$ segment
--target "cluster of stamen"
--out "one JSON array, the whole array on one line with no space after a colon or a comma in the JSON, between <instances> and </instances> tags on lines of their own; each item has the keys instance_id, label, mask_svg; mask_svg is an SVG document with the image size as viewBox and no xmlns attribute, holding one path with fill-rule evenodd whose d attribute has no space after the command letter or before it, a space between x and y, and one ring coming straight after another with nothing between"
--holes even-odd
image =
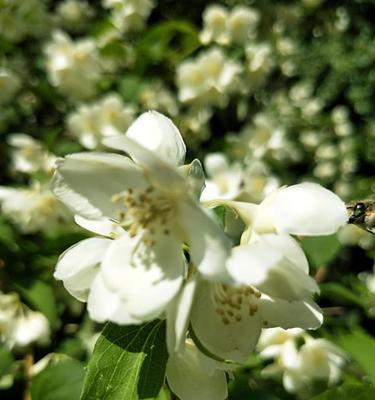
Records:
<instances>
[{"instance_id":1,"label":"cluster of stamen","mask_svg":"<svg viewBox=\"0 0 375 400\"><path fill-rule=\"evenodd\" d=\"M170 231L169 222L175 211L172 201L154 188L150 186L143 191L135 193L131 188L127 191L113 196L112 201L117 204L121 204L125 206L124 210L119 210L118 215L119 223L123 223L124 225L128 225L129 236L134 237L142 230L144 234L144 242L152 247L155 243L153 236L156 230L162 229L163 235L169 235Z\"/></svg>"},{"instance_id":2,"label":"cluster of stamen","mask_svg":"<svg viewBox=\"0 0 375 400\"><path fill-rule=\"evenodd\" d=\"M242 321L242 317L253 316L258 311L257 300L261 297L261 293L255 288L251 286L237 287L233 287L223 284L217 284L213 294L213 298L216 313L221 317L223 324L228 325L228 324Z\"/></svg>"}]
</instances>

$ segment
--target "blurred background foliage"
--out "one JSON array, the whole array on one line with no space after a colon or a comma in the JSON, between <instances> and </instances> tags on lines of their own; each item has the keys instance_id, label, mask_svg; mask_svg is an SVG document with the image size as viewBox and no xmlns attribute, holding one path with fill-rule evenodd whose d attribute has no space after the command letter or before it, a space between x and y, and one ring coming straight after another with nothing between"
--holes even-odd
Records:
<instances>
[{"instance_id":1,"label":"blurred background foliage","mask_svg":"<svg viewBox=\"0 0 375 400\"><path fill-rule=\"evenodd\" d=\"M306 180L315 181L333 190L346 201L374 197L375 125L375 47L373 18L375 6L373 0L216 1L228 11L242 5L251 11L245 36L235 39L237 26L234 22L231 33L214 31L204 13L210 3L201 0L181 1L85 1L0 0L0 201L3 205L0 220L0 289L3 295L17 293L12 301L25 312L38 311L48 320L49 338L40 344L36 338L28 338L22 344L10 343L6 335L10 318L19 318L19 311L10 317L7 297L0 301L0 399L18 399L30 392L33 400L78 400L87 360L100 327L90 321L82 305L70 297L53 277L54 266L59 254L85 236L74 224L70 214L45 201L35 203L31 193L47 190L51 169L36 164L37 160L100 147L100 137L109 133L122 133L136 116L145 110L156 109L171 117L180 129L188 146L188 157L203 159L208 152L224 152L230 164L239 163L242 169L241 195L258 203L269 188ZM300 398L333 399L374 398L375 366L375 346L371 329L375 315L373 263L375 243L374 236L349 225L331 238L304 238L302 242L321 290L319 302L326 314L324 326L312 335L327 338L344 350L350 359L344 369L340 386L322 394L328 387L318 381L302 395L287 394L279 380L264 377L260 372L266 363L255 354L244 368L235 373L230 385L230 399L287 399ZM23 197L11 197L5 188L30 191ZM13 139L15 133L26 134L39 142L22 141ZM137 3L133 13L121 9L121 4ZM58 68L58 56L66 63L66 72ZM105 112L104 98L115 93ZM86 41L81 50L73 47L81 41ZM170 399L167 389L158 398ZM57 39L56 31L63 32L63 38Z\"/></svg>"}]
</instances>

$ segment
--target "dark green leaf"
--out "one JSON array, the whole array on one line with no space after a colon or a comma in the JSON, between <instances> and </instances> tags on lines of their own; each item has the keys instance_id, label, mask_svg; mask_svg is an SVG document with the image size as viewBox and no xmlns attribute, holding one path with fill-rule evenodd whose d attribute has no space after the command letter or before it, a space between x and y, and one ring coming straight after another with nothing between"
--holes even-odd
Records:
<instances>
[{"instance_id":1,"label":"dark green leaf","mask_svg":"<svg viewBox=\"0 0 375 400\"><path fill-rule=\"evenodd\" d=\"M375 388L369 385L351 384L343 384L343 385L329 390L317 396L313 397L313 400L339 400L337 399L344 400L373 400L375 397Z\"/></svg>"},{"instance_id":2,"label":"dark green leaf","mask_svg":"<svg viewBox=\"0 0 375 400\"><path fill-rule=\"evenodd\" d=\"M94 352L89 362L81 400L135 400L156 398L161 390L164 380L167 357L165 338L165 321L157 320L140 326L118 326L109 322L105 327L96 344Z\"/></svg>"},{"instance_id":3,"label":"dark green leaf","mask_svg":"<svg viewBox=\"0 0 375 400\"><path fill-rule=\"evenodd\" d=\"M84 369L82 363L74 359L70 359L59 362L48 367L33 378L31 385L31 392L32 400L78 400L81 392L84 378Z\"/></svg>"},{"instance_id":4,"label":"dark green leaf","mask_svg":"<svg viewBox=\"0 0 375 400\"><path fill-rule=\"evenodd\" d=\"M324 283L320 284L321 292L321 297L329 297L334 298L336 303L338 300L343 301L347 303L355 304L362 307L366 307L366 303L356 294L351 290L339 283L332 282Z\"/></svg>"}]
</instances>

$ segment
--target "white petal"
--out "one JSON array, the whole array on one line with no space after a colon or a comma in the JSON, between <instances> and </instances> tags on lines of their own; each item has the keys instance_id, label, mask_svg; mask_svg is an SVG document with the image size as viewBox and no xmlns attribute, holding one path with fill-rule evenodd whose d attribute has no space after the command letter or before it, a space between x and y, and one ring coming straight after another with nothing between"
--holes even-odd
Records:
<instances>
[{"instance_id":1,"label":"white petal","mask_svg":"<svg viewBox=\"0 0 375 400\"><path fill-rule=\"evenodd\" d=\"M103 142L106 146L129 153L133 159L144 164L143 157L139 155L137 151L133 152L131 144L125 139L131 139L131 141L136 143L153 154L159 159L172 166L176 166L181 165L184 161L186 152L186 148L181 135L178 129L169 118L155 111L149 111L141 115L127 130L126 135L118 135L104 139Z\"/></svg>"},{"instance_id":2,"label":"white petal","mask_svg":"<svg viewBox=\"0 0 375 400\"><path fill-rule=\"evenodd\" d=\"M320 327L323 321L323 315L321 310L317 304L312 300L294 301L289 301L272 297L263 294L259 302L259 308L262 316L264 327L280 327L287 329L297 327L305 329L316 329Z\"/></svg>"},{"instance_id":3,"label":"white petal","mask_svg":"<svg viewBox=\"0 0 375 400\"><path fill-rule=\"evenodd\" d=\"M228 260L227 267L230 274L237 283L245 285L254 285L261 291L267 294L288 300L300 300L319 292L319 288L314 279L309 276L305 271L305 263L301 266L295 265L293 261L306 260L300 254L302 251L293 239L283 238L273 234L258 235L259 242L248 245L239 246L233 249L231 257ZM295 253L295 260L291 258Z\"/></svg>"},{"instance_id":4,"label":"white petal","mask_svg":"<svg viewBox=\"0 0 375 400\"><path fill-rule=\"evenodd\" d=\"M214 279L226 281L231 281L226 270L226 261L230 253L231 243L217 223L195 203L188 199L179 206L179 216L181 225L181 229L187 237L187 241L190 246L190 254L194 263L201 274L208 279Z\"/></svg>"},{"instance_id":5,"label":"white petal","mask_svg":"<svg viewBox=\"0 0 375 400\"><path fill-rule=\"evenodd\" d=\"M254 244L238 246L232 249L231 255L227 262L227 268L229 273L236 283L246 285L250 285L259 286L267 280L270 269L281 261L283 255L278 251L273 251L270 247L263 243L254 243Z\"/></svg>"},{"instance_id":6,"label":"white petal","mask_svg":"<svg viewBox=\"0 0 375 400\"><path fill-rule=\"evenodd\" d=\"M226 325L222 320L222 317L217 313L216 306L212 300L213 294L211 291L214 283L202 282L198 288L196 296L191 313L191 324L196 337L205 348L214 355L223 359L233 360L239 362L245 362L254 349L261 332L261 314L258 312L251 316L247 313L240 321L232 321Z\"/></svg>"},{"instance_id":7,"label":"white petal","mask_svg":"<svg viewBox=\"0 0 375 400\"><path fill-rule=\"evenodd\" d=\"M301 375L299 372L295 373L286 371L283 375L283 385L286 391L290 393L294 393L300 390L303 385L303 380L301 379Z\"/></svg>"},{"instance_id":8,"label":"white petal","mask_svg":"<svg viewBox=\"0 0 375 400\"><path fill-rule=\"evenodd\" d=\"M285 234L277 234L279 235L271 234L266 234L259 236L262 242L279 250L287 260L294 264L307 274L309 273L309 268L308 261L300 245L294 238L289 235Z\"/></svg>"},{"instance_id":9,"label":"white petal","mask_svg":"<svg viewBox=\"0 0 375 400\"><path fill-rule=\"evenodd\" d=\"M97 219L94 220L85 218L75 214L74 218L75 222L80 226L85 229L96 234L113 238L120 235L124 232L123 228L115 222L105 218Z\"/></svg>"},{"instance_id":10,"label":"white petal","mask_svg":"<svg viewBox=\"0 0 375 400\"><path fill-rule=\"evenodd\" d=\"M98 272L100 264L111 242L109 239L99 238L91 238L79 242L68 249L59 257L54 275L55 278L63 281L65 288L76 298L81 301L86 301L91 284Z\"/></svg>"},{"instance_id":11,"label":"white petal","mask_svg":"<svg viewBox=\"0 0 375 400\"><path fill-rule=\"evenodd\" d=\"M296 235L327 235L335 233L339 228L347 223L348 218L345 203L336 195L332 192L315 183L303 183L285 188L279 191L273 202L273 212L275 228L280 232L285 232Z\"/></svg>"},{"instance_id":12,"label":"white petal","mask_svg":"<svg viewBox=\"0 0 375 400\"><path fill-rule=\"evenodd\" d=\"M184 263L181 243L171 235L167 237L165 236L155 237L155 245L147 246L137 238L131 238L125 233L119 238L114 240L105 257L102 264L102 274L107 287L125 301L128 312L136 318L146 320L158 317L166 308L169 303L177 293L182 283Z\"/></svg>"},{"instance_id":13,"label":"white petal","mask_svg":"<svg viewBox=\"0 0 375 400\"><path fill-rule=\"evenodd\" d=\"M195 400L199 399L210 400L224 400L228 397L225 372L216 368L216 364L202 353L194 346L187 345L184 354L180 357L177 352L170 355L167 365L166 375L168 383L174 393L182 400Z\"/></svg>"},{"instance_id":14,"label":"white petal","mask_svg":"<svg viewBox=\"0 0 375 400\"><path fill-rule=\"evenodd\" d=\"M122 300L118 293L114 292L107 287L100 272L99 273L94 280L88 297L87 304L88 313L93 320L100 322L111 321L121 325L135 324L139 324L143 322L141 319L138 319L130 315L126 306L126 302Z\"/></svg>"},{"instance_id":15,"label":"white petal","mask_svg":"<svg viewBox=\"0 0 375 400\"><path fill-rule=\"evenodd\" d=\"M167 345L169 353L176 352L181 352L183 346L185 341L189 320L190 313L193 301L197 283L195 276L187 281L177 297L172 301L167 310Z\"/></svg>"},{"instance_id":16,"label":"white petal","mask_svg":"<svg viewBox=\"0 0 375 400\"><path fill-rule=\"evenodd\" d=\"M186 146L178 129L170 119L155 111L150 111L142 114L128 129L125 135L156 154L167 163L176 166L184 163L186 151Z\"/></svg>"},{"instance_id":17,"label":"white petal","mask_svg":"<svg viewBox=\"0 0 375 400\"><path fill-rule=\"evenodd\" d=\"M218 175L228 172L230 168L226 156L222 153L211 153L206 156L204 160L204 166L206 171L208 175L211 179Z\"/></svg>"},{"instance_id":18,"label":"white petal","mask_svg":"<svg viewBox=\"0 0 375 400\"><path fill-rule=\"evenodd\" d=\"M280 356L282 361L282 365L289 369L298 369L300 365L299 364L298 350L297 349L294 341L290 340L287 340L282 346L282 351Z\"/></svg>"},{"instance_id":19,"label":"white petal","mask_svg":"<svg viewBox=\"0 0 375 400\"><path fill-rule=\"evenodd\" d=\"M141 145L134 140L126 136L117 136L109 138L103 140L103 144L109 147L124 151L128 154L147 171L147 175L152 184L161 189L177 190L181 192L186 192L188 187L186 182L182 175L178 174L178 169L167 163L156 154L147 148Z\"/></svg>"},{"instance_id":20,"label":"white petal","mask_svg":"<svg viewBox=\"0 0 375 400\"><path fill-rule=\"evenodd\" d=\"M56 173L52 182L52 189L56 196L66 204L77 214L90 219L101 219L103 216L114 219L118 218L118 213L120 206L116 204L112 201L113 195L120 193L130 188L135 189L145 189L148 185L144 178L143 173L131 160L121 155L105 153L77 153L67 156L63 159L58 160Z\"/></svg>"}]
</instances>

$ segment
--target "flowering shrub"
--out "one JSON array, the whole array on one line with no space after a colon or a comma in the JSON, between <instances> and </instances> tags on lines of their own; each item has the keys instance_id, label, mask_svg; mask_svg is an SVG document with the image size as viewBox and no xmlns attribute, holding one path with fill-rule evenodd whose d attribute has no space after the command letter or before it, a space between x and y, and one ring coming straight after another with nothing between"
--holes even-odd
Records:
<instances>
[{"instance_id":1,"label":"flowering shrub","mask_svg":"<svg viewBox=\"0 0 375 400\"><path fill-rule=\"evenodd\" d=\"M0 165L0 397L5 399L60 400L122 399L193 400L287 399L371 398L375 397L374 341L369 332L375 309L373 267L375 241L372 166L374 159L373 67L374 49L371 1L329 2L308 0L287 2L225 0L210 4L199 0L190 2L115 0L91 2L83 0L0 0Z\"/></svg>"}]
</instances>

